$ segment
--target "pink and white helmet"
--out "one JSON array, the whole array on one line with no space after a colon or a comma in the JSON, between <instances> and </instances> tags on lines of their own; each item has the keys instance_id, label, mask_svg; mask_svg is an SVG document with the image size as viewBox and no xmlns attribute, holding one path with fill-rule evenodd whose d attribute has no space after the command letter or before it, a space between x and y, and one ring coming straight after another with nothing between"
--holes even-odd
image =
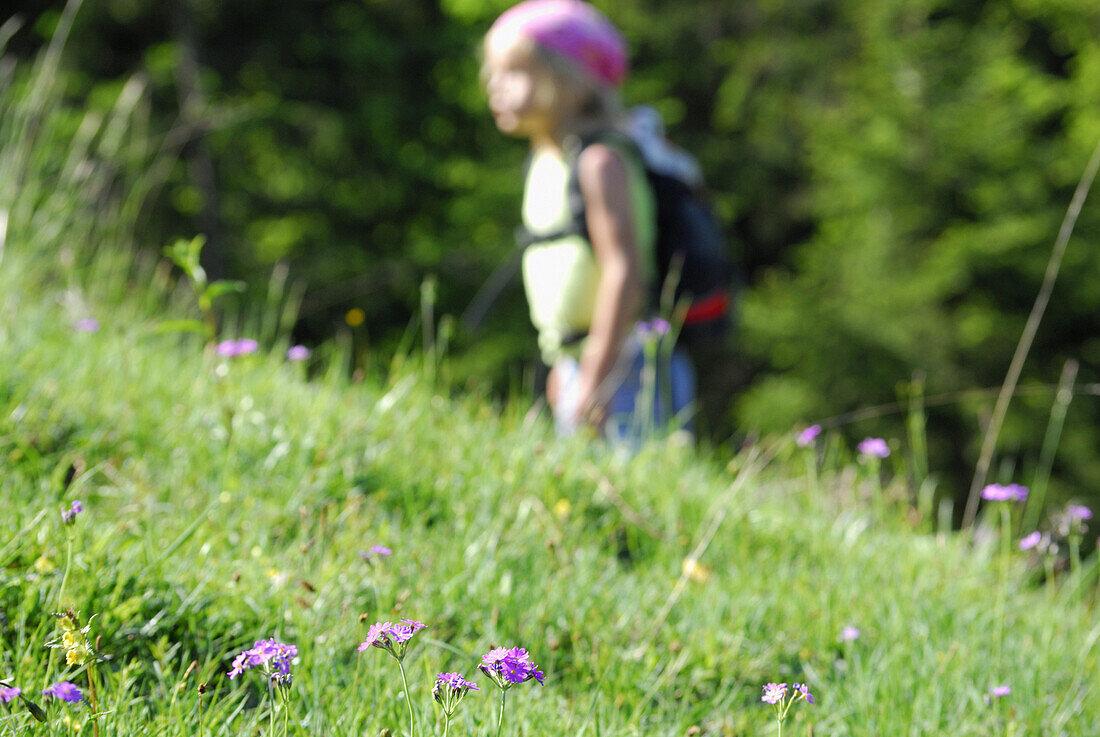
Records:
<instances>
[{"instance_id":1,"label":"pink and white helmet","mask_svg":"<svg viewBox=\"0 0 1100 737\"><path fill-rule=\"evenodd\" d=\"M503 13L492 26L490 33L512 34L525 37L543 47L561 55L577 65L585 72L597 80L610 85L619 85L625 77L628 69L628 54L626 42L618 30L602 13L589 4L580 0L526 0Z\"/></svg>"}]
</instances>

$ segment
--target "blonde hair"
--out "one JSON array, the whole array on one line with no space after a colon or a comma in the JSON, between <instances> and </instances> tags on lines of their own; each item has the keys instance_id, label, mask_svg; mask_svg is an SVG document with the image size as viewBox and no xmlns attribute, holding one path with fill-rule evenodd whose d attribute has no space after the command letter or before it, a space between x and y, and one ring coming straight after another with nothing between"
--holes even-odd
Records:
<instances>
[{"instance_id":1,"label":"blonde hair","mask_svg":"<svg viewBox=\"0 0 1100 737\"><path fill-rule=\"evenodd\" d=\"M570 114L563 118L556 137L561 141L570 136L583 136L592 132L612 130L625 133L627 129L626 116L618 88L595 79L566 57L542 46L527 37L521 36L515 39L516 47L527 53L532 62L546 72L546 76L539 79L535 92L540 102L549 108L570 109ZM484 59L485 38L482 43L480 79L483 88L487 87L489 74Z\"/></svg>"},{"instance_id":2,"label":"blonde hair","mask_svg":"<svg viewBox=\"0 0 1100 737\"><path fill-rule=\"evenodd\" d=\"M561 137L568 135L582 135L598 130L623 130L625 116L620 94L617 88L595 79L567 58L553 51L533 43L533 58L543 64L557 84L546 93L553 96L546 101L556 106L567 106L562 98L570 94L575 97L571 115L563 120L563 130L559 131Z\"/></svg>"}]
</instances>

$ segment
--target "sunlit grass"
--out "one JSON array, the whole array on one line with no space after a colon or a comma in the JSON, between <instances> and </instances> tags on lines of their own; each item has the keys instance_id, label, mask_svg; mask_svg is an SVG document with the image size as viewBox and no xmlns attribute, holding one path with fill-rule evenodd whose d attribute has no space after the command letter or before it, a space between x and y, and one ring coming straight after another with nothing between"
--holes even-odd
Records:
<instances>
[{"instance_id":1,"label":"sunlit grass","mask_svg":"<svg viewBox=\"0 0 1100 737\"><path fill-rule=\"evenodd\" d=\"M1097 668L1090 569L1046 587L1026 587L1023 558L1015 554L1002 572L998 541L913 533L889 484L876 506L867 470L832 460L814 477L804 473L806 453L788 441L766 466L768 452L744 454L726 468L683 449L654 447L626 463L585 443L556 441L545 422L525 423L522 407L493 408L476 397L441 397L415 372L351 385L336 371L310 381L277 351L227 359L205 352L199 339L158 334L157 319L129 300L111 304L83 295L101 328L93 333L74 331L58 288L30 297L20 286L19 268L0 275L7 359L0 368L0 490L8 506L3 547L4 672L37 692L49 669L44 641L56 636L50 612L68 604L93 621L100 642L104 734L195 733L199 683L207 683L204 723L213 734L267 727L261 686L226 679L232 655L271 635L298 646L293 717L308 734L402 732L409 718L393 668L355 652L370 622L409 617L430 625L405 662L418 725L436 725L429 693L437 672L473 673L481 655L494 645L525 646L548 677L515 700L507 722L522 733L583 734L682 733L696 725L709 734L764 734L773 728L759 689L766 681L808 682L819 701L794 713L788 733L863 734L1002 734L1008 721L1018 734L1091 732L1100 713L1089 675ZM492 698L473 692L456 715L451 735L495 726ZM66 544L59 514L75 498L86 510L73 526L75 554L64 601L57 601ZM391 547L394 555L365 560L358 554L376 544ZM985 706L986 690L1004 683L1013 693ZM1004 627L995 626L996 601L1005 585ZM839 639L848 625L862 630L854 642Z\"/></svg>"},{"instance_id":2,"label":"sunlit grass","mask_svg":"<svg viewBox=\"0 0 1100 737\"><path fill-rule=\"evenodd\" d=\"M46 707L55 733L193 735L203 734L266 734L272 722L263 679L228 679L233 656L265 637L298 647L287 731L295 735L405 733L408 705L391 662L356 650L372 622L408 618L427 623L402 661L420 734L444 729L430 695L437 673L455 671L472 678L483 654L496 645L526 647L547 678L510 694L504 733L532 735L765 735L776 729L760 688L767 682L805 682L817 699L791 712L785 734L872 735L1100 735L1094 562L1037 584L1036 568L1012 545L1003 553L995 515L973 535L937 534L911 510L906 485L892 480L893 457L860 465L836 439L818 439L821 458L787 438L751 446L731 461L672 446L652 446L628 462L583 439L558 441L545 419L528 420L523 398L501 408L478 396L445 397L414 364L349 383L339 346L323 348L311 380L275 337L250 356L220 357L198 336L162 332L164 319L195 317L195 307L162 265L130 261L125 196L88 201L71 181L64 196L41 198L76 140L46 122L51 134L26 150L27 189L7 192L0 208L11 215L0 273L0 617L0 676ZM38 693L57 679L86 684L84 665L66 665L56 611L78 611L98 656L98 721L86 707L46 702ZM486 734L497 727L498 703L487 679L477 675L483 691L467 693L448 734ZM30 732L33 718L15 702L0 709L0 731ZM76 499L84 508L69 527L60 518ZM111 151L90 145L85 155L90 165ZM377 544L392 549L391 556L360 556ZM86 319L98 320L98 330L75 329ZM4 117L2 141L16 130Z\"/></svg>"}]
</instances>

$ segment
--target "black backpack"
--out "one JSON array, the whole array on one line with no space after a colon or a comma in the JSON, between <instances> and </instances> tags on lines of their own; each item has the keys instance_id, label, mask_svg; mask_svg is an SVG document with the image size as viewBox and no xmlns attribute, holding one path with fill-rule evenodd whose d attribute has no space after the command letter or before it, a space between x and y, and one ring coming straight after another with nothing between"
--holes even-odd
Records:
<instances>
[{"instance_id":1,"label":"black backpack","mask_svg":"<svg viewBox=\"0 0 1100 737\"><path fill-rule=\"evenodd\" d=\"M668 312L674 307L685 305L681 334L685 339L721 337L733 326L732 299L736 272L731 261L723 231L703 191L680 178L651 168L633 142L621 133L605 133L574 141L567 149L571 170L568 186L571 221L565 228L551 232L533 233L522 227L517 231L517 241L522 249L569 235L588 237L584 198L582 194L575 164L583 150L594 143L610 142L619 147L627 147L643 165L649 182L654 192L656 208L656 283L652 285L649 310ZM665 292L669 285L675 286L671 293Z\"/></svg>"}]
</instances>

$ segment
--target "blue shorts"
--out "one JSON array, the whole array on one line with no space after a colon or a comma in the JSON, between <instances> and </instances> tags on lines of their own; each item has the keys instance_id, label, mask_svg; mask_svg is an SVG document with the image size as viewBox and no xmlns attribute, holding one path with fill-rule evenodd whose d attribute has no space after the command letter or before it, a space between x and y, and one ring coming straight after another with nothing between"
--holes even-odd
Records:
<instances>
[{"instance_id":1,"label":"blue shorts","mask_svg":"<svg viewBox=\"0 0 1100 737\"><path fill-rule=\"evenodd\" d=\"M669 356L666 349L651 344L647 347L635 336L631 336L625 343L619 360L606 381L605 395L611 394L605 402L607 408L604 435L612 442L636 445L646 438L676 430L694 431L693 417L696 394L696 378L694 369L685 352L677 347ZM553 366L560 380L559 397L554 409L555 423L559 435L568 436L576 432L576 388L579 371L578 360L571 356L563 356Z\"/></svg>"}]
</instances>

